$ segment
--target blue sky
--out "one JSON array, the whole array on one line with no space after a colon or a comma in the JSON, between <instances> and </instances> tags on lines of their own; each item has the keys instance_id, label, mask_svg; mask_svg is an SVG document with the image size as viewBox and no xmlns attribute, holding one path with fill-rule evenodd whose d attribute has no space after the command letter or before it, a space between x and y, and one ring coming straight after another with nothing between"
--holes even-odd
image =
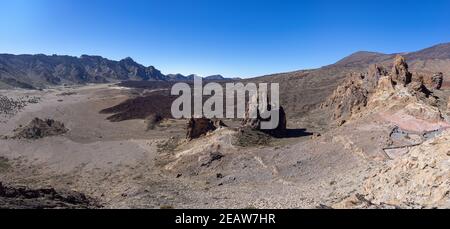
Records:
<instances>
[{"instance_id":1,"label":"blue sky","mask_svg":"<svg viewBox=\"0 0 450 229\"><path fill-rule=\"evenodd\" d=\"M203 75L222 74L228 77L248 77L280 72L318 67L332 63L356 51L364 50L391 53L413 51L439 43L450 42L450 0L419 1L357 0L307 0L303 1L263 0L1 0L0 9L0 53L29 54L64 54L78 56L82 54L100 55L112 59L119 60L128 56L145 65L153 65L165 73L199 74Z\"/></svg>"}]
</instances>

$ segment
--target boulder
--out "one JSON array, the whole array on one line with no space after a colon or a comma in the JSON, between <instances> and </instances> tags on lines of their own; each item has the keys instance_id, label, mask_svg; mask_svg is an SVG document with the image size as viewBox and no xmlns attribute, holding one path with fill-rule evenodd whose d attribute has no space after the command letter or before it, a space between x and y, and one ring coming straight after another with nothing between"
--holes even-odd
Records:
<instances>
[{"instance_id":1,"label":"boulder","mask_svg":"<svg viewBox=\"0 0 450 229\"><path fill-rule=\"evenodd\" d=\"M188 140L192 140L198 138L216 130L222 127L225 127L225 124L221 121L220 120L214 121L210 120L212 119L202 118L190 118L187 124L187 133L186 137Z\"/></svg>"},{"instance_id":2,"label":"boulder","mask_svg":"<svg viewBox=\"0 0 450 229\"><path fill-rule=\"evenodd\" d=\"M392 79L393 81L396 85L400 85L407 86L408 84L412 82L412 75L408 70L408 65L405 60L403 56L398 55L395 59L391 74Z\"/></svg>"},{"instance_id":3,"label":"boulder","mask_svg":"<svg viewBox=\"0 0 450 229\"><path fill-rule=\"evenodd\" d=\"M243 119L241 127L249 128L254 130L258 130L272 134L282 134L287 128L287 120L285 111L283 107L281 105L278 110L279 111L272 110L272 106L268 101L268 108L267 110L271 112L278 112L279 114L279 121L278 125L275 129L269 130L262 130L261 127L261 122L267 122L271 120L270 118L266 119L261 117L261 115L259 111L256 107L252 107L248 106L246 111L244 121ZM255 95L251 100L256 103L257 99ZM256 119L250 116L254 116L250 114L256 114Z\"/></svg>"}]
</instances>

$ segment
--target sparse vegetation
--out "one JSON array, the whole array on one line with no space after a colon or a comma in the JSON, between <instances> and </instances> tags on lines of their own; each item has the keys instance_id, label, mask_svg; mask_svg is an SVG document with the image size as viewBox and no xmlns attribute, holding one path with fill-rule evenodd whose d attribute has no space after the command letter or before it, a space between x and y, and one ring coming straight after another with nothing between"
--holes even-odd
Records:
<instances>
[{"instance_id":1,"label":"sparse vegetation","mask_svg":"<svg viewBox=\"0 0 450 229\"><path fill-rule=\"evenodd\" d=\"M165 210L163 209L167 210L171 209L175 209L173 206L169 205L162 205L161 204L160 209Z\"/></svg>"},{"instance_id":2,"label":"sparse vegetation","mask_svg":"<svg viewBox=\"0 0 450 229\"><path fill-rule=\"evenodd\" d=\"M270 144L272 137L264 132L253 130L249 128L241 128L239 132L235 137L235 141L232 143L235 145L243 147L263 146L268 145Z\"/></svg>"},{"instance_id":3,"label":"sparse vegetation","mask_svg":"<svg viewBox=\"0 0 450 229\"><path fill-rule=\"evenodd\" d=\"M9 170L11 166L10 167L9 160L7 158L1 157L0 158L0 173L3 173Z\"/></svg>"},{"instance_id":4,"label":"sparse vegetation","mask_svg":"<svg viewBox=\"0 0 450 229\"><path fill-rule=\"evenodd\" d=\"M161 153L174 152L175 150L179 145L180 139L176 137L173 137L163 142L158 144L157 146L158 148L158 152Z\"/></svg>"},{"instance_id":5,"label":"sparse vegetation","mask_svg":"<svg viewBox=\"0 0 450 229\"><path fill-rule=\"evenodd\" d=\"M145 121L147 127L146 128L147 131L154 130L160 123L163 119L162 115L158 114L151 114Z\"/></svg>"}]
</instances>

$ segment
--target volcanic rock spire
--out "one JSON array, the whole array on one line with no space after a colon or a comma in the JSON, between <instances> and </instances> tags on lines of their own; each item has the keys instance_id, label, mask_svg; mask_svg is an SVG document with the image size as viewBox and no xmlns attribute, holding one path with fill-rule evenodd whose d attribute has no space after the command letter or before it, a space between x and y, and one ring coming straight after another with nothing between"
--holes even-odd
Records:
<instances>
[{"instance_id":1,"label":"volcanic rock spire","mask_svg":"<svg viewBox=\"0 0 450 229\"><path fill-rule=\"evenodd\" d=\"M395 58L394 65L392 71L392 79L396 84L397 85L401 85L405 86L412 82L412 75L409 71L408 69L408 65L406 62L404 57L400 55L396 55L398 56Z\"/></svg>"}]
</instances>

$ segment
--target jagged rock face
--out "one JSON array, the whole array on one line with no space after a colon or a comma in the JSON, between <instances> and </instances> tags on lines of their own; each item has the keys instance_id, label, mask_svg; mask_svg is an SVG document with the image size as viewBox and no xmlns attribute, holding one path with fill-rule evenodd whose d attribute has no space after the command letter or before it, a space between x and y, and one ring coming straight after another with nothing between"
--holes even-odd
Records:
<instances>
[{"instance_id":1,"label":"jagged rock face","mask_svg":"<svg viewBox=\"0 0 450 229\"><path fill-rule=\"evenodd\" d=\"M412 82L412 75L408 70L408 65L405 60L403 56L398 55L395 60L393 68L391 73L392 79L395 83L397 85L401 85L405 86Z\"/></svg>"},{"instance_id":2,"label":"jagged rock face","mask_svg":"<svg viewBox=\"0 0 450 229\"><path fill-rule=\"evenodd\" d=\"M379 80L378 85L377 91L391 92L395 90L395 84L390 76L384 76Z\"/></svg>"},{"instance_id":3,"label":"jagged rock face","mask_svg":"<svg viewBox=\"0 0 450 229\"><path fill-rule=\"evenodd\" d=\"M441 72L430 74L432 73L425 73L421 72L423 73L417 73L413 74L413 82L420 82L424 84L424 86L425 86L430 89L439 90L442 88L444 79L444 74Z\"/></svg>"},{"instance_id":4,"label":"jagged rock face","mask_svg":"<svg viewBox=\"0 0 450 229\"><path fill-rule=\"evenodd\" d=\"M388 72L384 67L376 65L370 65L367 76L364 79L364 84L367 89L369 92L373 92L378 86L378 84L381 78L388 75Z\"/></svg>"},{"instance_id":5,"label":"jagged rock face","mask_svg":"<svg viewBox=\"0 0 450 229\"><path fill-rule=\"evenodd\" d=\"M192 140L198 138L216 130L222 127L226 127L226 126L221 120L213 121L211 119L203 118L190 118L187 124L187 133L186 137L188 140Z\"/></svg>"},{"instance_id":6,"label":"jagged rock face","mask_svg":"<svg viewBox=\"0 0 450 229\"><path fill-rule=\"evenodd\" d=\"M68 130L63 123L50 119L44 120L37 118L35 118L26 126L15 130L15 134L13 138L20 139L38 139L46 137L55 136L65 134Z\"/></svg>"},{"instance_id":7,"label":"jagged rock face","mask_svg":"<svg viewBox=\"0 0 450 229\"><path fill-rule=\"evenodd\" d=\"M412 92L414 94L420 93L419 94L419 96L429 97L432 93L422 82L413 82L409 84L408 87Z\"/></svg>"},{"instance_id":8,"label":"jagged rock face","mask_svg":"<svg viewBox=\"0 0 450 229\"><path fill-rule=\"evenodd\" d=\"M436 106L438 100L428 88L423 84L423 78L417 78L412 82L412 75L408 70L408 66L405 60L402 56L397 56L392 72L389 75L386 70L382 67L375 65L370 66L367 74L357 73L351 74L344 83L337 88L333 94L320 108L331 107L333 114L333 119L337 121L340 125L348 121L354 115L370 104L371 108L365 113L377 110L387 110L393 107L405 107L410 103L419 101L428 106ZM434 79L429 81L437 89L442 83L442 74L435 74Z\"/></svg>"},{"instance_id":9,"label":"jagged rock face","mask_svg":"<svg viewBox=\"0 0 450 229\"><path fill-rule=\"evenodd\" d=\"M342 85L338 87L331 97L323 104L322 103L322 108L330 107L333 111L333 118L338 121L338 124L342 124L352 117L351 116L359 111L367 105L369 92L364 85L364 75L360 74L352 74Z\"/></svg>"}]
</instances>

